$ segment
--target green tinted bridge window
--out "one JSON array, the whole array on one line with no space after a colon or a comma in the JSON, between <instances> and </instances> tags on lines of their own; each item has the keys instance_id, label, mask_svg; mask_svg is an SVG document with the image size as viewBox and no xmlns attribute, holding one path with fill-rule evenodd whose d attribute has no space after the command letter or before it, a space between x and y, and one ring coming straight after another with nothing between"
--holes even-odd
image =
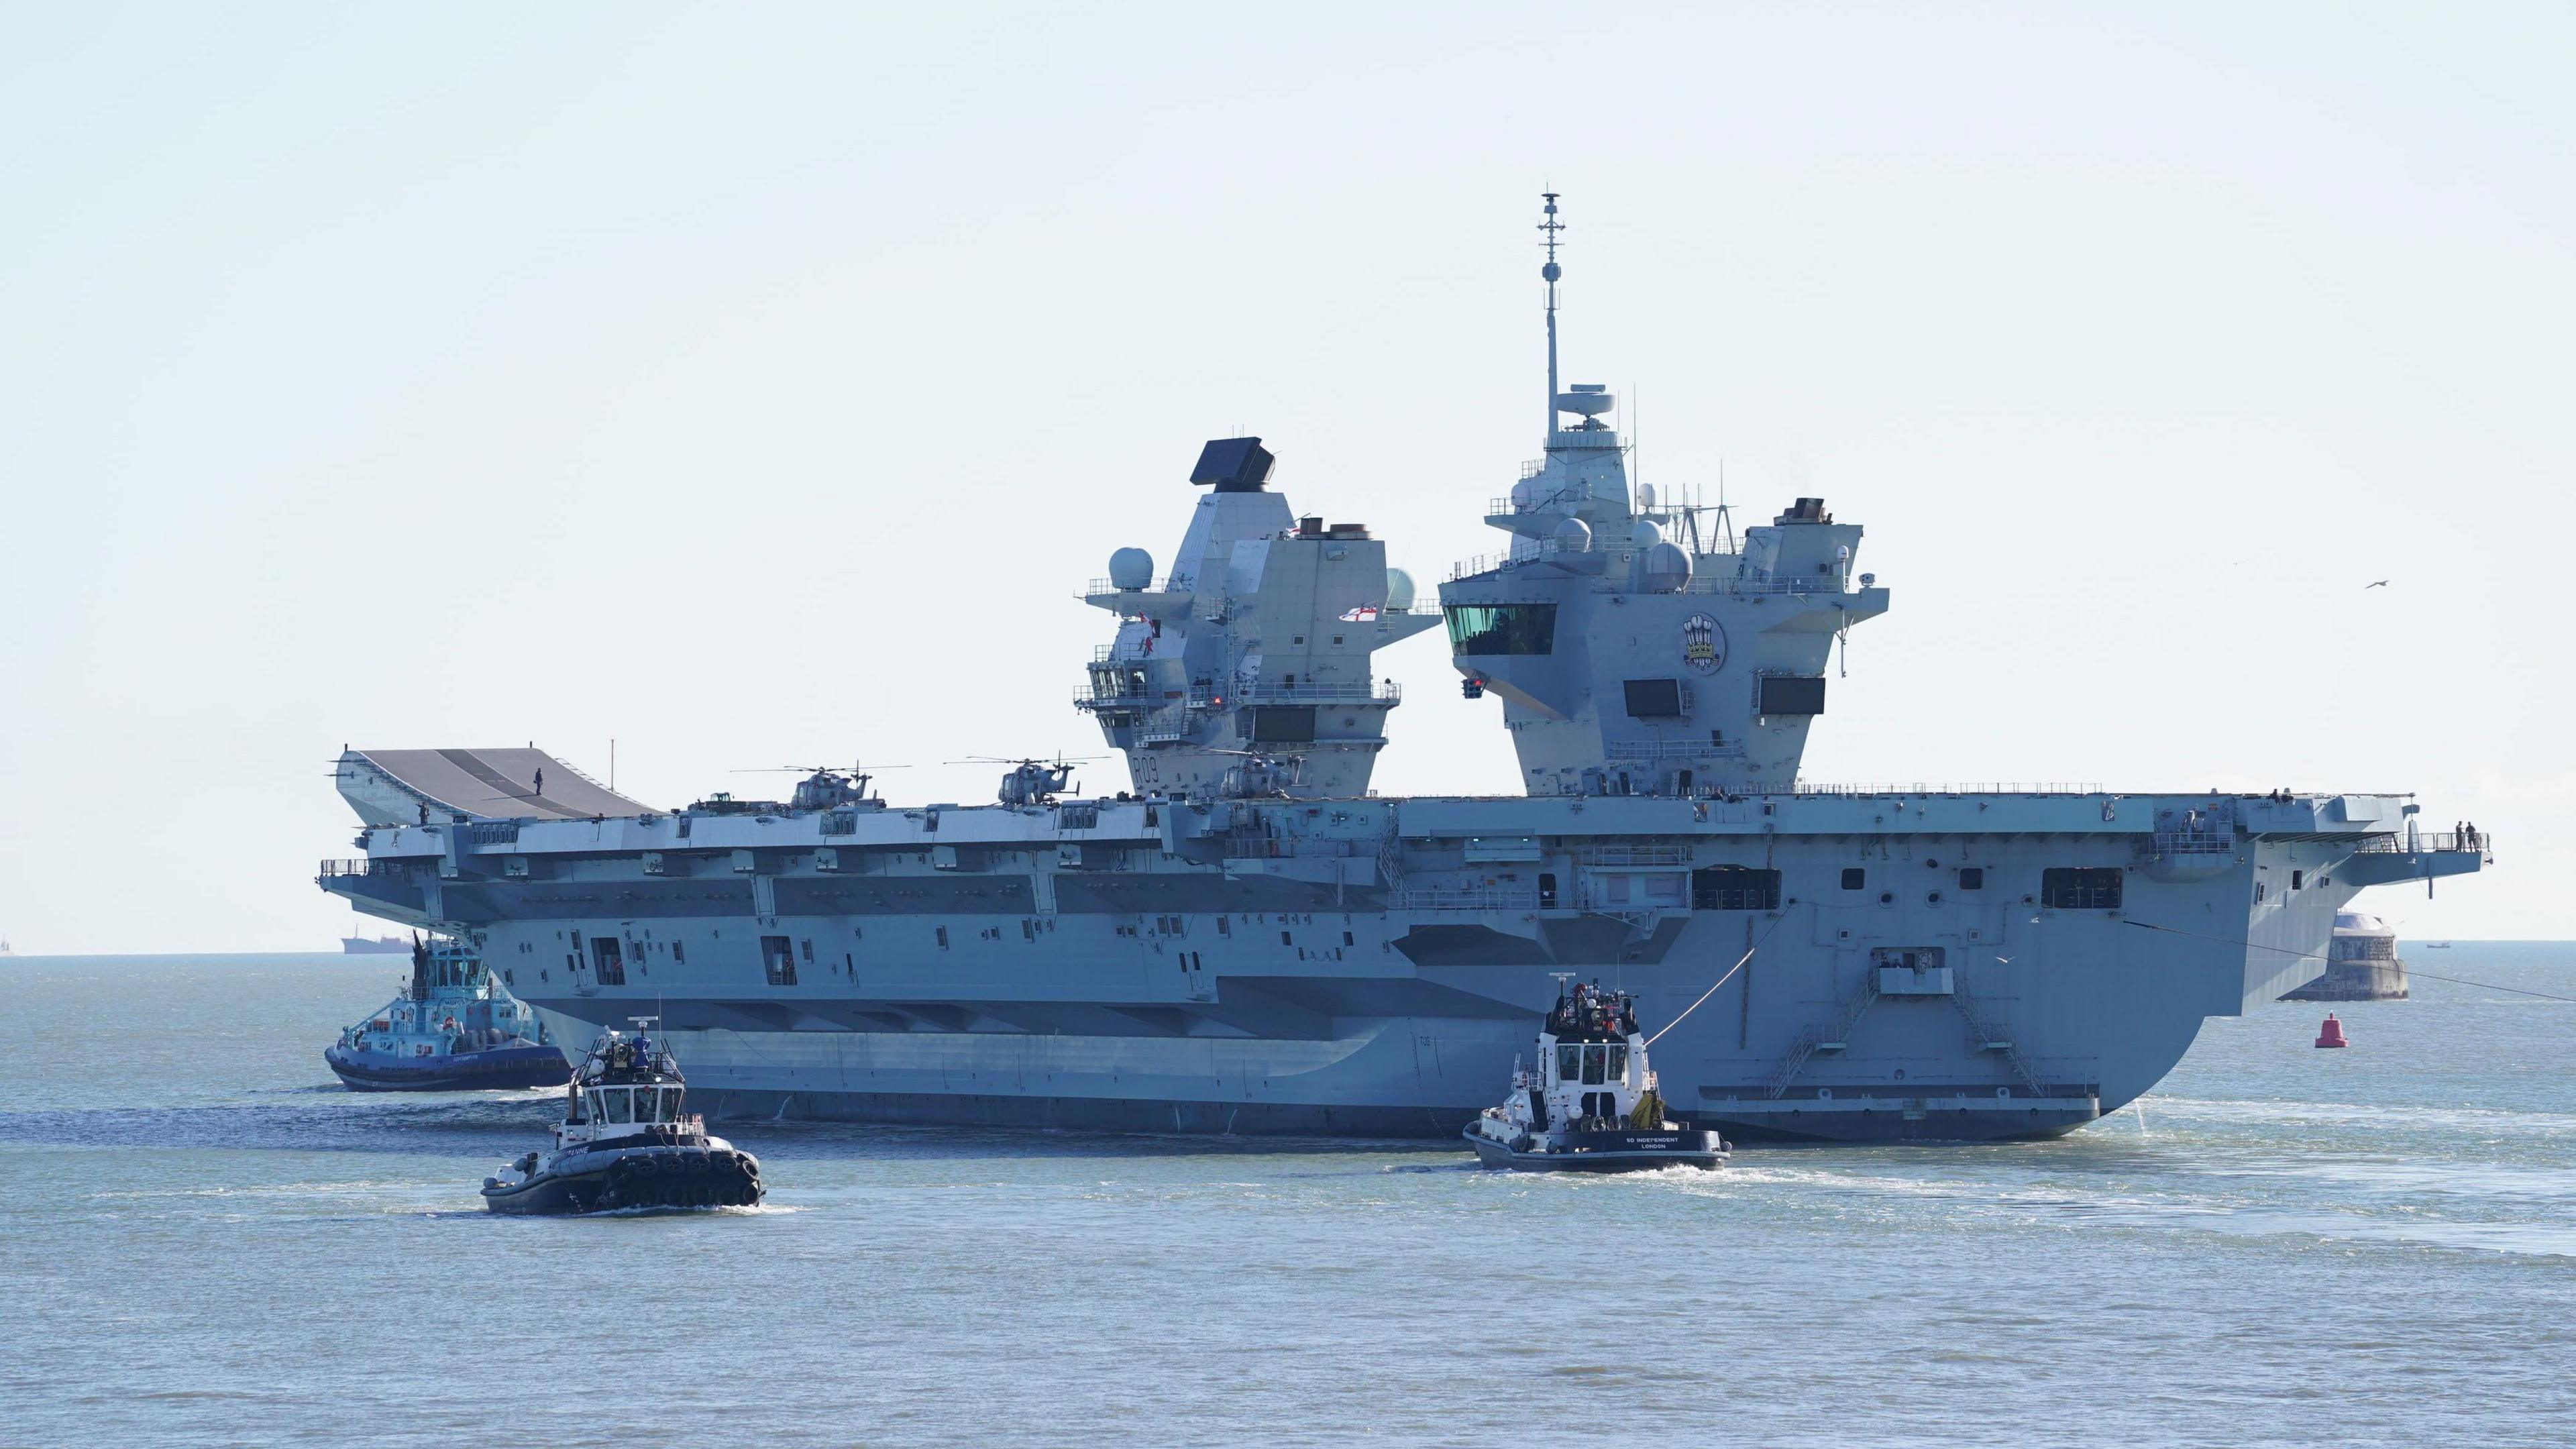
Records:
<instances>
[{"instance_id":1,"label":"green tinted bridge window","mask_svg":"<svg viewBox=\"0 0 2576 1449\"><path fill-rule=\"evenodd\" d=\"M1453 654L1468 656L1551 654L1556 613L1555 604L1448 605L1444 611Z\"/></svg>"}]
</instances>

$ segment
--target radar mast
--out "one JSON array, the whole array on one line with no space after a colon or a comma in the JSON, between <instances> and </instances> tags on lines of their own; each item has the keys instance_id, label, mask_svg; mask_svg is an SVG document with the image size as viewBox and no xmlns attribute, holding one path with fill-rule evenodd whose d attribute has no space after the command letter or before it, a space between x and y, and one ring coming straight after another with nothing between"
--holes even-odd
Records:
<instances>
[{"instance_id":1,"label":"radar mast","mask_svg":"<svg viewBox=\"0 0 2576 1449\"><path fill-rule=\"evenodd\" d=\"M1548 402L1544 436L1553 434L1557 425L1559 382L1557 335L1558 285L1563 272L1555 256L1560 243L1558 234L1566 228L1557 220L1559 192L1543 191L1544 217L1538 228L1543 234L1547 259L1540 272L1546 285L1545 308L1547 347L1547 384Z\"/></svg>"}]
</instances>

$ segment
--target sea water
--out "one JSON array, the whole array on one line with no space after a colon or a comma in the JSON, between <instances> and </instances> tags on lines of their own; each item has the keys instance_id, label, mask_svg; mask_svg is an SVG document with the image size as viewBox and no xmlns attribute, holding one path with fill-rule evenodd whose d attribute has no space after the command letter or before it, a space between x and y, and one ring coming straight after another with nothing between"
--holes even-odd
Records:
<instances>
[{"instance_id":1,"label":"sea water","mask_svg":"<svg viewBox=\"0 0 2576 1449\"><path fill-rule=\"evenodd\" d=\"M357 1096L334 1084L319 1051L397 986L389 957L0 960L0 1442L15 1444L955 1444L1518 1443L2009 1444L2568 1443L2576 1434L2576 1007L2423 977L2411 1002L2338 1006L2354 1045L2312 1049L2323 1006L2285 1002L2209 1023L2186 1061L2141 1106L2057 1141L1966 1147L1742 1147L1729 1170L1599 1178L1486 1173L1450 1144L1281 1142L732 1122L717 1128L762 1158L773 1194L758 1211L569 1220L498 1218L479 1209L481 1177L544 1140L554 1092ZM2576 998L2576 945L2467 943L2405 952L2419 969Z\"/></svg>"}]
</instances>

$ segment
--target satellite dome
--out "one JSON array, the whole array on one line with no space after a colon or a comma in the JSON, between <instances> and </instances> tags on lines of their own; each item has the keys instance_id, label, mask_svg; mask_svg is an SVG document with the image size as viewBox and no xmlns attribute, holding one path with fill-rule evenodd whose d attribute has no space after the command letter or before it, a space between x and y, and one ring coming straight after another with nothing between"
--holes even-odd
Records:
<instances>
[{"instance_id":1,"label":"satellite dome","mask_svg":"<svg viewBox=\"0 0 2576 1449\"><path fill-rule=\"evenodd\" d=\"M1652 519L1638 519L1632 525L1630 535L1632 546L1640 550L1650 550L1665 540L1662 528Z\"/></svg>"},{"instance_id":2,"label":"satellite dome","mask_svg":"<svg viewBox=\"0 0 2576 1449\"><path fill-rule=\"evenodd\" d=\"M1410 609L1415 600L1416 592L1414 581L1403 569L1390 567L1386 572L1386 585L1385 608L1392 611L1404 611Z\"/></svg>"},{"instance_id":3,"label":"satellite dome","mask_svg":"<svg viewBox=\"0 0 2576 1449\"><path fill-rule=\"evenodd\" d=\"M1691 577L1692 565L1689 555L1678 546L1668 541L1658 541L1644 552L1641 571L1644 588L1649 592L1674 593L1681 591Z\"/></svg>"},{"instance_id":4,"label":"satellite dome","mask_svg":"<svg viewBox=\"0 0 2576 1449\"><path fill-rule=\"evenodd\" d=\"M1655 506L1657 495L1653 485L1640 482L1635 486L1638 503L1641 508L1651 509Z\"/></svg>"},{"instance_id":5,"label":"satellite dome","mask_svg":"<svg viewBox=\"0 0 2576 1449\"><path fill-rule=\"evenodd\" d=\"M1592 540L1592 530L1581 518L1567 517L1556 525L1550 537L1560 550L1568 552L1582 552L1589 550Z\"/></svg>"},{"instance_id":6,"label":"satellite dome","mask_svg":"<svg viewBox=\"0 0 2576 1449\"><path fill-rule=\"evenodd\" d=\"M1110 579L1114 588L1121 590L1142 590L1150 585L1153 575L1153 561L1151 555L1141 548L1125 547L1114 551L1109 562Z\"/></svg>"},{"instance_id":7,"label":"satellite dome","mask_svg":"<svg viewBox=\"0 0 2576 1449\"><path fill-rule=\"evenodd\" d=\"M1510 492L1510 500L1515 510L1526 511L1534 505L1538 495L1537 483L1532 479L1524 478L1514 484Z\"/></svg>"}]
</instances>

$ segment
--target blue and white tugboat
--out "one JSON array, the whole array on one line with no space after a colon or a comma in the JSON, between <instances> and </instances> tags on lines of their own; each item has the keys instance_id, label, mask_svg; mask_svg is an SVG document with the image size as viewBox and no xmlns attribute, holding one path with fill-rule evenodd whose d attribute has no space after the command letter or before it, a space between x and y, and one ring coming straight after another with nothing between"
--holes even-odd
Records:
<instances>
[{"instance_id":1,"label":"blue and white tugboat","mask_svg":"<svg viewBox=\"0 0 2576 1449\"><path fill-rule=\"evenodd\" d=\"M339 1041L324 1050L326 1062L350 1089L362 1091L435 1091L548 1087L567 1081L569 1065L531 1009L493 980L477 949L461 940L441 938L426 942L414 938L412 976L403 994L368 1018L346 1029Z\"/></svg>"},{"instance_id":2,"label":"blue and white tugboat","mask_svg":"<svg viewBox=\"0 0 2576 1449\"><path fill-rule=\"evenodd\" d=\"M766 1195L757 1160L723 1139L707 1135L702 1117L684 1114L685 1082L670 1051L651 1034L657 1018L637 1017L633 1034L605 1030L575 1069L567 1093L567 1119L553 1128L555 1147L551 1153L529 1153L483 1183L486 1207L506 1214L559 1215L642 1209L695 1209L756 1205Z\"/></svg>"},{"instance_id":3,"label":"blue and white tugboat","mask_svg":"<svg viewBox=\"0 0 2576 1449\"><path fill-rule=\"evenodd\" d=\"M1511 1095L1503 1105L1487 1108L1462 1133L1486 1167L1603 1172L1686 1166L1715 1170L1727 1162L1730 1148L1717 1134L1669 1121L1629 994L1576 984L1568 989L1560 975L1560 993L1539 1034L1536 1071L1515 1064Z\"/></svg>"}]
</instances>

